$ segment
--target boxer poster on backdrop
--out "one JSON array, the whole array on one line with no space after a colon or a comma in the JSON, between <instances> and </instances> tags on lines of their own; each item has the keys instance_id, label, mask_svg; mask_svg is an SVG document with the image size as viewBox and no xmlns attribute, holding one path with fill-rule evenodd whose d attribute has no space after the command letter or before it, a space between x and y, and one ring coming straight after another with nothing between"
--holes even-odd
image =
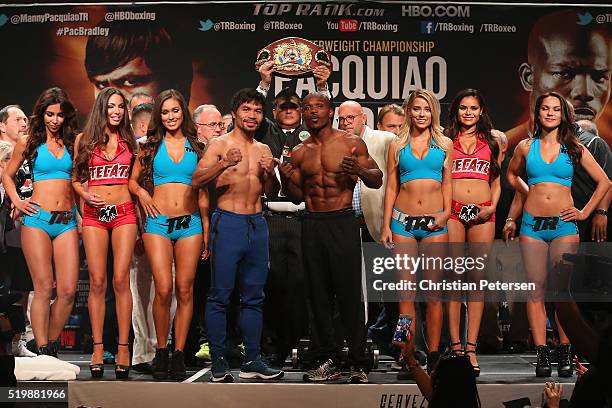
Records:
<instances>
[{"instance_id":1,"label":"boxer poster on backdrop","mask_svg":"<svg viewBox=\"0 0 612 408\"><path fill-rule=\"evenodd\" d=\"M77 106L81 120L87 115L99 90L108 86L120 87L128 96L141 90L153 94L170 87L178 88L190 101L190 107L211 103L228 110L230 96L239 88L257 85L259 78L253 66L257 52L267 44L282 38L294 36L307 39L331 53L333 71L329 82L335 105L352 98L364 106L370 124L375 123L377 110L387 103L401 103L412 90L425 87L439 97L444 113L456 92L469 86L484 92L496 128L507 131L511 144L527 136L530 126L530 106L540 93L555 90L568 98L574 106L578 118L594 121L608 143L612 142L612 104L610 100L610 78L612 66L612 7L587 5L583 7L409 3L373 3L294 2L280 3L151 4L143 5L55 6L43 5L1 8L0 13L0 40L13 51L5 55L1 77L0 104L19 103L29 112L39 91L54 85L64 88ZM276 77L272 85L275 91L292 84L301 96L315 88L313 78L291 79Z\"/></svg>"}]
</instances>

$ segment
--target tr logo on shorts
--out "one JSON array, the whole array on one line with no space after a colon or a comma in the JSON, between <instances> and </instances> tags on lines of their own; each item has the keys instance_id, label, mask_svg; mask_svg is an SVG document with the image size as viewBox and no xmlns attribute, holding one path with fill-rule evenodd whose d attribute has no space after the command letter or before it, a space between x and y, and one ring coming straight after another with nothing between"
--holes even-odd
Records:
<instances>
[{"instance_id":1,"label":"tr logo on shorts","mask_svg":"<svg viewBox=\"0 0 612 408\"><path fill-rule=\"evenodd\" d=\"M72 215L72 211L51 211L51 216L49 220L49 225L60 224L68 224L72 218L73 214Z\"/></svg>"},{"instance_id":2,"label":"tr logo on shorts","mask_svg":"<svg viewBox=\"0 0 612 408\"><path fill-rule=\"evenodd\" d=\"M102 222L106 222L108 223L115 219L118 215L117 208L115 205L110 205L100 209L98 215L98 220Z\"/></svg>"},{"instance_id":3,"label":"tr logo on shorts","mask_svg":"<svg viewBox=\"0 0 612 408\"><path fill-rule=\"evenodd\" d=\"M539 217L535 216L534 219L533 231L535 232L543 230L556 230L558 224L561 217L552 216L554 217Z\"/></svg>"},{"instance_id":4,"label":"tr logo on shorts","mask_svg":"<svg viewBox=\"0 0 612 408\"><path fill-rule=\"evenodd\" d=\"M478 214L480 210L477 206L473 204L468 204L470 205L463 205L460 210L458 217L461 220L466 223L471 221L475 219Z\"/></svg>"},{"instance_id":5,"label":"tr logo on shorts","mask_svg":"<svg viewBox=\"0 0 612 408\"><path fill-rule=\"evenodd\" d=\"M183 215L185 216L181 216L170 218L168 218L168 234L169 234L176 230L176 231L189 228L191 219L191 215Z\"/></svg>"},{"instance_id":6,"label":"tr logo on shorts","mask_svg":"<svg viewBox=\"0 0 612 408\"><path fill-rule=\"evenodd\" d=\"M429 225L433 224L435 218L431 216L423 216L419 217L406 217L404 222L406 231L420 230L430 232Z\"/></svg>"}]
</instances>

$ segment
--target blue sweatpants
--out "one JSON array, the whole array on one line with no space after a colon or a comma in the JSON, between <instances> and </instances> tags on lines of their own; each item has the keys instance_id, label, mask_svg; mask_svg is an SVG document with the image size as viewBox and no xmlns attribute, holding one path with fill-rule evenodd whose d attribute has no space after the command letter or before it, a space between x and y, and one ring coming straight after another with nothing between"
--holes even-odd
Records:
<instances>
[{"instance_id":1,"label":"blue sweatpants","mask_svg":"<svg viewBox=\"0 0 612 408\"><path fill-rule=\"evenodd\" d=\"M264 287L267 279L269 258L268 253L268 227L262 213L243 215L216 208L211 218L210 239L209 243L211 250L211 285L206 306L206 319L211 356L213 360L225 355L226 329L226 312L234 286L238 285L241 302L240 311L240 326L245 346L245 357L247 362L255 359L259 356L263 321L262 312L264 301Z\"/></svg>"}]
</instances>

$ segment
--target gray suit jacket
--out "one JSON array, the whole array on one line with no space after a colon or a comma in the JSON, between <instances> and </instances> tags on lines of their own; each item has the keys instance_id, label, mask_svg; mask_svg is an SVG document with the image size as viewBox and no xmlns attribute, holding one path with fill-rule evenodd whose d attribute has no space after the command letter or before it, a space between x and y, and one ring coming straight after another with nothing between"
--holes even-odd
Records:
<instances>
[{"instance_id":1,"label":"gray suit jacket","mask_svg":"<svg viewBox=\"0 0 612 408\"><path fill-rule=\"evenodd\" d=\"M390 143L397 138L392 132L374 130L366 126L362 138L366 144L369 154L383 173L383 185L378 189L371 189L365 186L361 180L361 203L364 217L368 231L373 238L378 242L380 239L380 233L382 225L384 209L384 196L386 188L387 172L387 155Z\"/></svg>"}]
</instances>

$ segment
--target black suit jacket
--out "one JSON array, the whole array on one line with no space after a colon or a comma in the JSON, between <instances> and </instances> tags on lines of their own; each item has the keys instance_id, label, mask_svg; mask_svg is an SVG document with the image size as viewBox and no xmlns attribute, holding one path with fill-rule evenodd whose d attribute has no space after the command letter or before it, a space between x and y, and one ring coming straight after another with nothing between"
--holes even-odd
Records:
<instances>
[{"instance_id":1,"label":"black suit jacket","mask_svg":"<svg viewBox=\"0 0 612 408\"><path fill-rule=\"evenodd\" d=\"M290 150L302 142L299 137L300 132L308 130L302 123L295 129L293 131L286 135L277 123L266 118L255 135L255 139L269 146L274 157L277 158L281 158L283 147L288 146Z\"/></svg>"}]
</instances>

